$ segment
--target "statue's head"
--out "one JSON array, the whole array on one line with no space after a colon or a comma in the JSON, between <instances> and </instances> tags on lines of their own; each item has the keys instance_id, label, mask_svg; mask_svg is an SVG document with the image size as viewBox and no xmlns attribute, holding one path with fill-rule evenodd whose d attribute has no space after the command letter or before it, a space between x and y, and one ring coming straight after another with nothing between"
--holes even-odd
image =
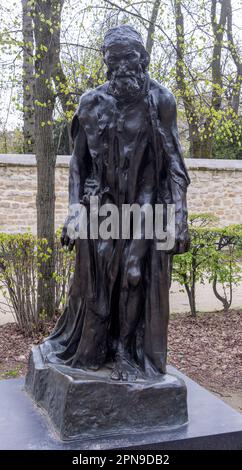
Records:
<instances>
[{"instance_id":1,"label":"statue's head","mask_svg":"<svg viewBox=\"0 0 242 470\"><path fill-rule=\"evenodd\" d=\"M146 52L141 35L130 26L126 25L121 25L107 31L102 48L105 63L107 67L107 75L110 82L110 87L112 94L118 98L133 96L137 95L143 87L145 76L145 72L149 63L149 54Z\"/></svg>"}]
</instances>

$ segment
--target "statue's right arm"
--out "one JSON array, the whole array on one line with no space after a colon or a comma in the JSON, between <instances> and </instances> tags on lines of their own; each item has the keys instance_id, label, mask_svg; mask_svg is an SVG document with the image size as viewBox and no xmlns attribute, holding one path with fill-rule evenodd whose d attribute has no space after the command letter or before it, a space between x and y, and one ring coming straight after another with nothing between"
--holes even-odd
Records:
<instances>
[{"instance_id":1,"label":"statue's right arm","mask_svg":"<svg viewBox=\"0 0 242 470\"><path fill-rule=\"evenodd\" d=\"M67 231L68 224L71 220L70 211L71 206L73 207L74 204L79 204L81 198L83 194L84 187L84 183L87 176L87 141L85 132L81 124L77 112L73 119L71 129L71 133L73 141L73 151L70 162L69 171L69 213L65 221L61 237L61 242L62 246L67 246L69 250L72 250L75 244L75 240L73 240L68 236Z\"/></svg>"},{"instance_id":2,"label":"statue's right arm","mask_svg":"<svg viewBox=\"0 0 242 470\"><path fill-rule=\"evenodd\" d=\"M70 161L69 174L69 205L79 203L81 198L83 194L84 184L87 174L87 162L85 157L87 154L87 141L85 131L80 123L77 115L75 115L72 122L71 133L73 141L74 146L72 156Z\"/></svg>"}]
</instances>

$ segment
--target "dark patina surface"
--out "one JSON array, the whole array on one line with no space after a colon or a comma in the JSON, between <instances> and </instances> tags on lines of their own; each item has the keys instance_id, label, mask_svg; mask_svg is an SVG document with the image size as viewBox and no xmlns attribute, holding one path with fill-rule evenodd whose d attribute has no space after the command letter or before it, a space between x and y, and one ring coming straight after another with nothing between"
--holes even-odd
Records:
<instances>
[{"instance_id":1,"label":"dark patina surface","mask_svg":"<svg viewBox=\"0 0 242 470\"><path fill-rule=\"evenodd\" d=\"M39 353L53 380L57 379L61 367L81 370L84 375L88 371L96 372L97 384L92 393L102 409L99 370L109 366L102 379L103 394L110 396L114 393L115 381L120 384L117 402L113 409L117 423L118 399L123 400L124 409L131 410L134 404L130 396L140 396L142 407L146 406L151 418L149 425L163 417L167 425L186 422L186 399L185 392L171 398L172 380L162 377L166 374L167 334L169 311L169 292L173 254L186 252L189 242L187 223L186 191L189 179L181 154L177 128L175 99L170 91L150 78L147 70L149 59L140 35L130 26L119 26L108 31L104 40L103 53L108 72L108 81L94 90L87 91L81 98L79 106L72 123L74 149L70 165L69 192L69 205L81 203L89 207L90 196L97 196L100 205L110 203L121 209L122 204L175 204L176 241L172 251L157 251L156 246L157 239L145 239L144 222L142 218L141 239L81 239L73 240L68 237L67 228L70 218L66 220L62 235L62 244L76 249L76 265L65 310L53 333L39 348ZM150 382L149 394L153 394L153 400L143 401L144 391L139 381ZM86 394L87 381L80 380L80 393ZM30 385L29 390L34 396L38 383L34 380L35 392ZM163 394L163 385L167 381L171 384ZM120 429L123 425L123 414L120 410ZM167 405L171 417L165 420ZM37 366L31 357L31 369ZM87 402L83 401L82 407L87 407ZM182 391L184 386L178 380ZM136 389L133 395L128 392Z\"/></svg>"}]
</instances>

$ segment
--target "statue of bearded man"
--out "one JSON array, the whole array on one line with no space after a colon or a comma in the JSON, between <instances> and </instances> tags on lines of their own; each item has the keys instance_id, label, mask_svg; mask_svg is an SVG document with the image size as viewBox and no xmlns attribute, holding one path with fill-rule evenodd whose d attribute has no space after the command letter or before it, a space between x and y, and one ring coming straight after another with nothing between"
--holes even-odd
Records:
<instances>
[{"instance_id":1,"label":"statue of bearded man","mask_svg":"<svg viewBox=\"0 0 242 470\"><path fill-rule=\"evenodd\" d=\"M139 377L149 377L166 372L167 334L169 311L169 292L171 273L171 262L173 254L186 252L189 244L187 222L186 192L189 179L181 154L176 121L176 104L172 93L149 77L147 70L149 58L140 35L131 26L123 25L110 29L105 36L102 51L107 70L108 82L83 94L72 124L72 133L74 149L70 164L69 191L69 205L82 203L89 208L90 196L97 196L100 206L108 203L115 204L120 211L123 204L149 204L153 207L157 204L175 204L175 242L173 250L157 251L156 239L146 239L144 232L144 219L141 224L141 239L91 239L72 239L68 234L68 217L62 234L62 244L72 249L75 244L76 256L75 272L71 284L66 308L54 331L41 347L46 362L59 363L75 368L96 370L103 367L110 367L110 376L112 380L134 381Z\"/></svg>"}]
</instances>

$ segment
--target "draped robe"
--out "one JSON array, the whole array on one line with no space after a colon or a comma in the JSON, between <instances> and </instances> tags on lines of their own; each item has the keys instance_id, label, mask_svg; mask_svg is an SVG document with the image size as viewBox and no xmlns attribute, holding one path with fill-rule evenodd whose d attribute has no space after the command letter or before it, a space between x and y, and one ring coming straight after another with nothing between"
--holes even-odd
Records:
<instances>
[{"instance_id":1,"label":"draped robe","mask_svg":"<svg viewBox=\"0 0 242 470\"><path fill-rule=\"evenodd\" d=\"M114 358L120 336L130 337L130 358L148 375L166 372L167 332L169 313L169 291L171 276L171 261L176 248L170 253L156 249L156 240L145 240L143 231L141 240L108 240L76 239L76 260L74 276L71 283L66 307L52 334L43 344L41 348L46 361L63 364L78 368L98 368ZM72 124L74 147L70 168L69 192L71 204L80 202L86 204L91 194L98 196L99 204L113 203L120 209L122 204L149 203L154 207L155 203L175 204L176 237L183 247L179 252L186 251L187 221L186 192L189 179L181 154L176 121L176 105L173 95L164 87L148 77L141 95L128 103L121 103L109 93L109 83L87 92L82 96Z\"/></svg>"}]
</instances>

